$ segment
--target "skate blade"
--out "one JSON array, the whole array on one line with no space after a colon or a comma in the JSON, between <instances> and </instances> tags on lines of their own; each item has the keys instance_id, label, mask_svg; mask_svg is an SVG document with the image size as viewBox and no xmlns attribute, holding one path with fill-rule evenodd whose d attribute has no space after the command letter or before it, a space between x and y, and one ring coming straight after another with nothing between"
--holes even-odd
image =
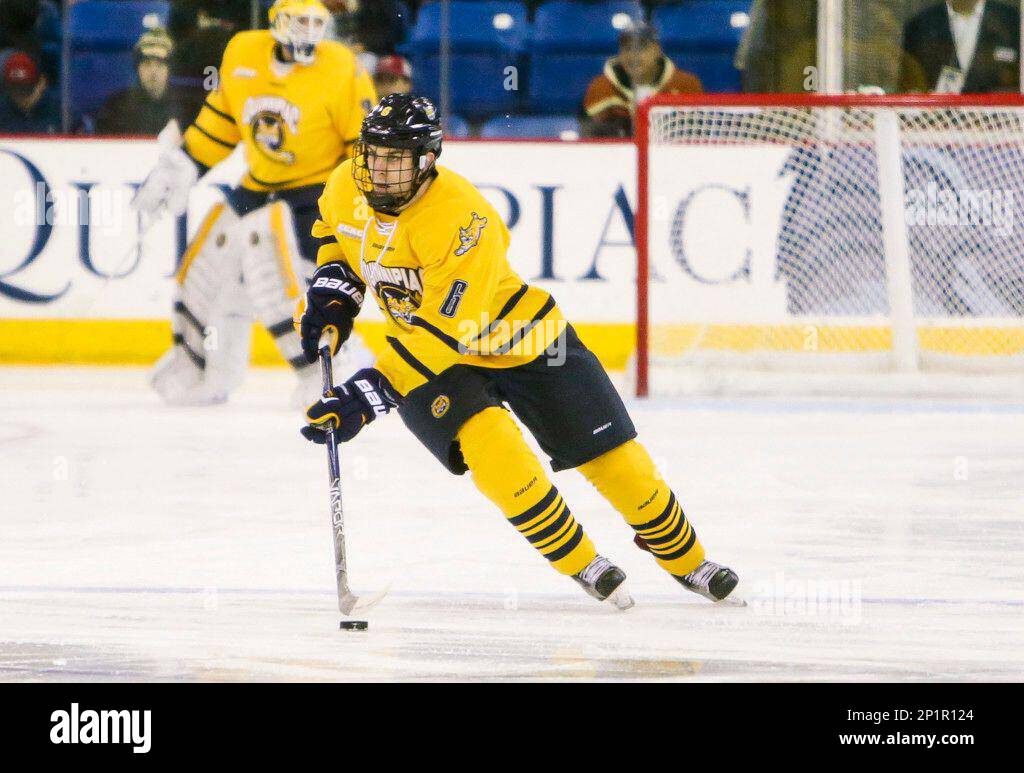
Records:
<instances>
[{"instance_id":1,"label":"skate blade","mask_svg":"<svg viewBox=\"0 0 1024 773\"><path fill-rule=\"evenodd\" d=\"M716 606L729 607L744 607L748 606L747 601L740 596L731 594L724 599L714 602Z\"/></svg>"},{"instance_id":2,"label":"skate blade","mask_svg":"<svg viewBox=\"0 0 1024 773\"><path fill-rule=\"evenodd\" d=\"M626 611L634 606L635 602L629 593L625 588L625 583L623 583L604 600L620 611Z\"/></svg>"}]
</instances>

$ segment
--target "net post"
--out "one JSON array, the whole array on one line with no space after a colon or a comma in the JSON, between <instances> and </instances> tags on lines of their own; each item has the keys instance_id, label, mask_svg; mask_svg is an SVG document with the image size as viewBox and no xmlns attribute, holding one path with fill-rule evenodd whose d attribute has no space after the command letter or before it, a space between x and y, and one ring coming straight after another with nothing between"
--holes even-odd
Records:
<instances>
[{"instance_id":1,"label":"net post","mask_svg":"<svg viewBox=\"0 0 1024 773\"><path fill-rule=\"evenodd\" d=\"M635 129L637 181L637 205L634 228L637 263L636 282L636 396L645 398L649 393L649 308L648 290L649 278L648 229L649 207L648 165L649 151L649 133L651 100L647 99L639 105L637 113L637 124Z\"/></svg>"},{"instance_id":2,"label":"net post","mask_svg":"<svg viewBox=\"0 0 1024 773\"><path fill-rule=\"evenodd\" d=\"M886 277L892 332L892 347L895 369L901 372L917 371L918 363L915 323L914 319L912 277L906 216L906 195L903 170L902 145L899 124L899 115L896 109L874 109L873 113L878 167Z\"/></svg>"}]
</instances>

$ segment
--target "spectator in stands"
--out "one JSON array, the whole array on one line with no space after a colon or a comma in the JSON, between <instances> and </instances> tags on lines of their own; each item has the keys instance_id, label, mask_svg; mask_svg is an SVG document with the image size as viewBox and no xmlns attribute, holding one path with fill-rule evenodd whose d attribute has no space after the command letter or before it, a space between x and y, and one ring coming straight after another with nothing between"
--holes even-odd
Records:
<instances>
[{"instance_id":1,"label":"spectator in stands","mask_svg":"<svg viewBox=\"0 0 1024 773\"><path fill-rule=\"evenodd\" d=\"M735 64L741 75L741 89L749 93L768 93L773 92L796 93L817 91L820 85L816 79L818 57L817 52L817 28L818 0L753 0L750 9L750 20L736 53Z\"/></svg>"},{"instance_id":2,"label":"spectator in stands","mask_svg":"<svg viewBox=\"0 0 1024 773\"><path fill-rule=\"evenodd\" d=\"M0 98L0 133L17 134L52 134L60 131L61 115L59 101L53 91L49 90L46 76L42 74L36 61L28 54L22 51L13 51L4 59L2 67L2 82L3 92Z\"/></svg>"},{"instance_id":3,"label":"spectator in stands","mask_svg":"<svg viewBox=\"0 0 1024 773\"><path fill-rule=\"evenodd\" d=\"M149 30L142 35L133 50L138 81L135 86L111 95L104 105L96 121L96 132L106 134L156 134L173 118L177 118L177 104L169 91L170 59L174 44L165 29L157 27Z\"/></svg>"},{"instance_id":4,"label":"spectator in stands","mask_svg":"<svg viewBox=\"0 0 1024 773\"><path fill-rule=\"evenodd\" d=\"M183 29L177 40L171 66L175 97L178 101L182 127L190 125L198 114L212 85L211 81L212 75L219 66L228 43L236 32L246 26L249 13L249 0L189 0L194 12L194 25Z\"/></svg>"},{"instance_id":5,"label":"spectator in stands","mask_svg":"<svg viewBox=\"0 0 1024 773\"><path fill-rule=\"evenodd\" d=\"M702 85L695 75L678 69L662 50L654 28L643 22L636 22L620 34L618 55L606 61L603 73L592 80L584 96L580 126L585 137L631 137L637 104L649 96L656 94L702 93Z\"/></svg>"},{"instance_id":6,"label":"spectator in stands","mask_svg":"<svg viewBox=\"0 0 1024 773\"><path fill-rule=\"evenodd\" d=\"M412 71L410 63L403 57L399 55L389 55L380 58L377 62L373 77L375 88L379 98L394 93L406 94L412 92Z\"/></svg>"},{"instance_id":7,"label":"spectator in stands","mask_svg":"<svg viewBox=\"0 0 1024 773\"><path fill-rule=\"evenodd\" d=\"M1020 13L1017 9L989 0L948 0L923 11L906 23L903 30L903 49L917 67L902 67L899 88L901 92L926 91L945 93L981 93L1019 90Z\"/></svg>"}]
</instances>

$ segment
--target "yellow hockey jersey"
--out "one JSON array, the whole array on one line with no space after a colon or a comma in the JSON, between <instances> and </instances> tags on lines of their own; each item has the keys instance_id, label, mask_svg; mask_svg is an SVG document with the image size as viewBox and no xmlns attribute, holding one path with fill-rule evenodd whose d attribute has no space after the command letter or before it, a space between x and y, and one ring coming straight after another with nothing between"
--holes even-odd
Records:
<instances>
[{"instance_id":1,"label":"yellow hockey jersey","mask_svg":"<svg viewBox=\"0 0 1024 773\"><path fill-rule=\"evenodd\" d=\"M328 240L318 251L318 265L343 260L359 275L373 293L387 321L386 346L375 365L403 396L455 364L500 368L522 365L540 356L563 331L567 323L548 292L528 285L513 271L506 257L511 235L497 212L468 180L443 166L425 193L397 216L374 213L354 184L351 159L340 165L330 178L319 202L321 219L314 225L313 236Z\"/></svg>"},{"instance_id":2,"label":"yellow hockey jersey","mask_svg":"<svg viewBox=\"0 0 1024 773\"><path fill-rule=\"evenodd\" d=\"M210 93L194 123L185 131L185 150L197 161L209 167L223 160L239 142L244 142L248 171L242 181L243 188L258 191L286 189L324 182L339 162L348 156L353 143L358 137L362 120L376 101L373 83L349 49L333 40L319 42L313 63L282 65L273 57L275 42L269 31L242 31L232 38L225 51L219 73L218 87Z\"/></svg>"}]
</instances>

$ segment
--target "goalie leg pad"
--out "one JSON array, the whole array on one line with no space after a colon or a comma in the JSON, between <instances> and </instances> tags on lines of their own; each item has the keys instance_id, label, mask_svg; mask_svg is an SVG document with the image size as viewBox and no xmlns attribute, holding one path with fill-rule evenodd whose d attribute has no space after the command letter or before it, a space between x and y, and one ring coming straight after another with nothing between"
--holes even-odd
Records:
<instances>
[{"instance_id":1,"label":"goalie leg pad","mask_svg":"<svg viewBox=\"0 0 1024 773\"><path fill-rule=\"evenodd\" d=\"M200 404L222 402L243 377L248 357L251 317L247 298L241 285L241 266L237 231L239 219L229 207L219 203L210 210L186 251L176 278L177 285L172 315L173 347L160 361L151 378L152 387L168 402L178 404Z\"/></svg>"},{"instance_id":2,"label":"goalie leg pad","mask_svg":"<svg viewBox=\"0 0 1024 773\"><path fill-rule=\"evenodd\" d=\"M300 299L305 293L308 280L315 268L315 264L302 258L299 248L291 209L284 201L275 201L248 214L241 221L241 237L246 242L241 266L244 282L255 313L271 335L284 358L297 370L310 366L302 353L299 337L294 328L293 316Z\"/></svg>"}]
</instances>

